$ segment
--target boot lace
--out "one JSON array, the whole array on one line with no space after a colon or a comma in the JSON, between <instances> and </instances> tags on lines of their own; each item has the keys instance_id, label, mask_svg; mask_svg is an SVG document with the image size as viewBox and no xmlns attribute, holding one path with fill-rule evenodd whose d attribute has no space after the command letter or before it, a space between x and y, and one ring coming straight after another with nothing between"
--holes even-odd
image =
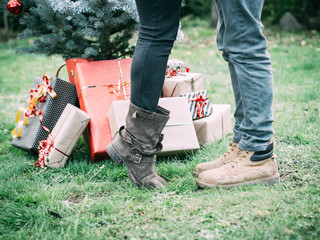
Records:
<instances>
[{"instance_id":1,"label":"boot lace","mask_svg":"<svg viewBox=\"0 0 320 240\"><path fill-rule=\"evenodd\" d=\"M237 145L233 143L229 143L230 148L229 149L228 151L223 154L224 159L225 158L229 155L231 154L231 152L235 151L236 146Z\"/></svg>"},{"instance_id":2,"label":"boot lace","mask_svg":"<svg viewBox=\"0 0 320 240\"><path fill-rule=\"evenodd\" d=\"M246 158L246 157L249 153L250 152L246 151L239 149L239 150L236 157L232 160L231 161L231 167L234 168L235 166L236 165L245 158Z\"/></svg>"}]
</instances>

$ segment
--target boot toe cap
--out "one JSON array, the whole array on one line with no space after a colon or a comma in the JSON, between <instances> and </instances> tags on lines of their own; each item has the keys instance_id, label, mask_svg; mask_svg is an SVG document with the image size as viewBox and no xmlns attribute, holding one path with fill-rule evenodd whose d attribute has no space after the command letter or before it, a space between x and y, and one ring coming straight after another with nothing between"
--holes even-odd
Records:
<instances>
[{"instance_id":1,"label":"boot toe cap","mask_svg":"<svg viewBox=\"0 0 320 240\"><path fill-rule=\"evenodd\" d=\"M162 178L158 176L150 176L145 178L141 181L142 185L148 188L149 189L165 189L165 187L166 181Z\"/></svg>"}]
</instances>

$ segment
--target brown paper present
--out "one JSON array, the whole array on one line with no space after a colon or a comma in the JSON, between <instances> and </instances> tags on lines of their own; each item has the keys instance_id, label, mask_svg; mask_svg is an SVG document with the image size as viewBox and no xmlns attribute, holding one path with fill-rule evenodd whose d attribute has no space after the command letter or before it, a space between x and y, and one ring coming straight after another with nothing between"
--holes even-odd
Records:
<instances>
[{"instance_id":1,"label":"brown paper present","mask_svg":"<svg viewBox=\"0 0 320 240\"><path fill-rule=\"evenodd\" d=\"M68 103L63 112L55 126L52 132L49 136L47 140L48 141L52 140L53 147L50 150L45 160L45 165L52 168L58 168L64 165L70 156L76 144L84 130L88 124L91 117L83 111L76 107Z\"/></svg>"},{"instance_id":2,"label":"brown paper present","mask_svg":"<svg viewBox=\"0 0 320 240\"><path fill-rule=\"evenodd\" d=\"M52 98L47 92L45 101L41 103L40 98L36 104L31 104L36 110L38 107L42 114L31 117L28 118L27 125L21 125L21 123L25 118L25 113L21 114L21 117L17 116L18 127L17 129L19 133L19 125L22 126L21 132L21 136L15 134L15 130L12 131L13 138L11 143L13 146L25 151L37 154L39 141L47 139L49 132L44 128L46 128L52 131L63 111L67 104L71 104L76 105L78 100L75 85L61 79L52 77L51 78L44 73L43 77L36 77L32 84L30 92L28 95L30 101L30 96L31 90L34 94L36 91L39 95L41 88L50 89L50 85L52 87L52 91L56 93L56 97ZM25 109L30 109L30 103L27 103ZM49 88L46 82L49 78ZM39 121L41 117L43 121Z\"/></svg>"},{"instance_id":3,"label":"brown paper present","mask_svg":"<svg viewBox=\"0 0 320 240\"><path fill-rule=\"evenodd\" d=\"M162 92L162 97L177 97L182 94L188 93L196 91L203 90L203 74L199 73L180 73L175 76L170 78L166 78L164 82L164 84Z\"/></svg>"},{"instance_id":4,"label":"brown paper present","mask_svg":"<svg viewBox=\"0 0 320 240\"><path fill-rule=\"evenodd\" d=\"M186 99L177 97L178 98L160 98L159 102L159 106L166 108L170 111L170 118L165 127L162 133L164 134L164 138L162 142L163 146L162 150L157 156L161 156L177 154L182 154L188 151L194 151L200 148L199 146L188 105ZM111 132L113 137L115 136L120 127L124 125L129 106L129 101L116 101L112 103L108 115L109 119Z\"/></svg>"},{"instance_id":5,"label":"brown paper present","mask_svg":"<svg viewBox=\"0 0 320 240\"><path fill-rule=\"evenodd\" d=\"M194 125L197 135L199 143L202 146L206 145L219 140L225 136L232 132L231 111L231 106L228 104L212 104L213 112L210 116L204 118L198 119L193 121Z\"/></svg>"},{"instance_id":6,"label":"brown paper present","mask_svg":"<svg viewBox=\"0 0 320 240\"><path fill-rule=\"evenodd\" d=\"M167 69L174 70L175 70L182 73L186 72L188 68L186 63L180 60L176 59L170 59L169 61L168 59L167 65Z\"/></svg>"}]
</instances>

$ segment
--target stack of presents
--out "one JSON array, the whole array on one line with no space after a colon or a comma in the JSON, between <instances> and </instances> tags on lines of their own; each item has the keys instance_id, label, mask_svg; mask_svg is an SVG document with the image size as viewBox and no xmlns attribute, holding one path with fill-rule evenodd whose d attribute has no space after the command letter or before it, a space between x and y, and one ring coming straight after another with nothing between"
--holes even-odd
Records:
<instances>
[{"instance_id":1,"label":"stack of presents","mask_svg":"<svg viewBox=\"0 0 320 240\"><path fill-rule=\"evenodd\" d=\"M83 135L89 147L92 162L108 158L106 147L112 140L120 127L124 125L130 99L130 72L132 59L125 59L101 61L93 61L76 58L66 60L69 82L60 79L57 72L56 77L51 77L45 74L41 77L35 78L32 84L27 100L27 104L19 109L16 117L17 127L11 132L13 137L12 145L20 149L37 154L39 158L34 167L48 167L57 168L63 166L70 156L79 138ZM231 132L231 106L227 104L212 104L203 85L203 74L190 72L185 62L178 60L169 60L162 95L158 104L170 111L170 118L163 131L164 136L162 152L158 155L164 156L184 154L189 151L195 151L204 146L220 139Z\"/></svg>"}]
</instances>

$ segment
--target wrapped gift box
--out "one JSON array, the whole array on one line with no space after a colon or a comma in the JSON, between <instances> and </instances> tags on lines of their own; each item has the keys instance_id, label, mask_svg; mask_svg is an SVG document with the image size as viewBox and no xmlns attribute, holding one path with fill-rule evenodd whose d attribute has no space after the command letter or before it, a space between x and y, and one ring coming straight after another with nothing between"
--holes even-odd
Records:
<instances>
[{"instance_id":1,"label":"wrapped gift box","mask_svg":"<svg viewBox=\"0 0 320 240\"><path fill-rule=\"evenodd\" d=\"M37 105L43 113L42 125L52 131L64 109L68 103L75 105L77 102L77 95L75 85L65 81L58 78L51 78L50 85L52 86L52 90L57 94L55 98L53 98L48 94L47 94L45 102L38 102ZM20 137L14 137L12 140L12 145L22 150L35 153L38 153L38 147L39 141L47 139L49 133L41 126L40 119L40 115L28 118L28 124L22 126L22 133ZM32 84L31 89L37 88L39 84L43 83L42 77L38 77L34 79ZM24 117L23 113L20 118L20 122Z\"/></svg>"},{"instance_id":2,"label":"wrapped gift box","mask_svg":"<svg viewBox=\"0 0 320 240\"><path fill-rule=\"evenodd\" d=\"M176 59L169 59L167 63L167 69L174 70L178 71L179 72L183 73L187 71L187 64L184 62L180 60Z\"/></svg>"},{"instance_id":3,"label":"wrapped gift box","mask_svg":"<svg viewBox=\"0 0 320 240\"><path fill-rule=\"evenodd\" d=\"M88 143L92 162L103 159L107 157L106 146L112 139L107 113L113 101L130 99L130 72L132 59L122 59L120 60L92 61L93 62L81 62L76 64L76 69L75 82L79 99L80 108L88 114L91 118L88 127L85 131L85 139Z\"/></svg>"},{"instance_id":4,"label":"wrapped gift box","mask_svg":"<svg viewBox=\"0 0 320 240\"><path fill-rule=\"evenodd\" d=\"M200 90L200 91L184 94L179 96L182 97L187 98L187 99L192 117L193 120L205 117L211 115L213 110L212 109L211 103L206 91L207 90Z\"/></svg>"},{"instance_id":5,"label":"wrapped gift box","mask_svg":"<svg viewBox=\"0 0 320 240\"><path fill-rule=\"evenodd\" d=\"M165 79L163 88L162 93L162 97L178 97L179 95L191 92L198 91L203 89L203 74L199 73L178 73L176 76L168 78Z\"/></svg>"},{"instance_id":6,"label":"wrapped gift box","mask_svg":"<svg viewBox=\"0 0 320 240\"><path fill-rule=\"evenodd\" d=\"M200 148L198 142L192 120L190 112L188 108L188 104L185 98L175 97L177 98L160 98L159 102L159 106L162 106L170 111L170 118L167 123L163 130L164 138L162 142L163 147L162 151L157 156L163 156L177 154L183 154L187 151L195 151ZM128 111L129 105L129 101L118 101L112 103L111 107L108 114L109 118L112 136L116 136L115 135L121 126L125 125L125 119Z\"/></svg>"},{"instance_id":7,"label":"wrapped gift box","mask_svg":"<svg viewBox=\"0 0 320 240\"><path fill-rule=\"evenodd\" d=\"M219 140L225 136L232 132L231 110L231 106L228 104L212 104L213 112L210 116L199 119L193 121L199 143L202 146L206 145Z\"/></svg>"},{"instance_id":8,"label":"wrapped gift box","mask_svg":"<svg viewBox=\"0 0 320 240\"><path fill-rule=\"evenodd\" d=\"M51 134L46 141L52 141L53 146L45 158L45 165L52 168L58 168L63 166L69 158L76 144L84 130L88 124L91 117L83 111L76 107L68 103L67 105L55 126Z\"/></svg>"}]
</instances>

